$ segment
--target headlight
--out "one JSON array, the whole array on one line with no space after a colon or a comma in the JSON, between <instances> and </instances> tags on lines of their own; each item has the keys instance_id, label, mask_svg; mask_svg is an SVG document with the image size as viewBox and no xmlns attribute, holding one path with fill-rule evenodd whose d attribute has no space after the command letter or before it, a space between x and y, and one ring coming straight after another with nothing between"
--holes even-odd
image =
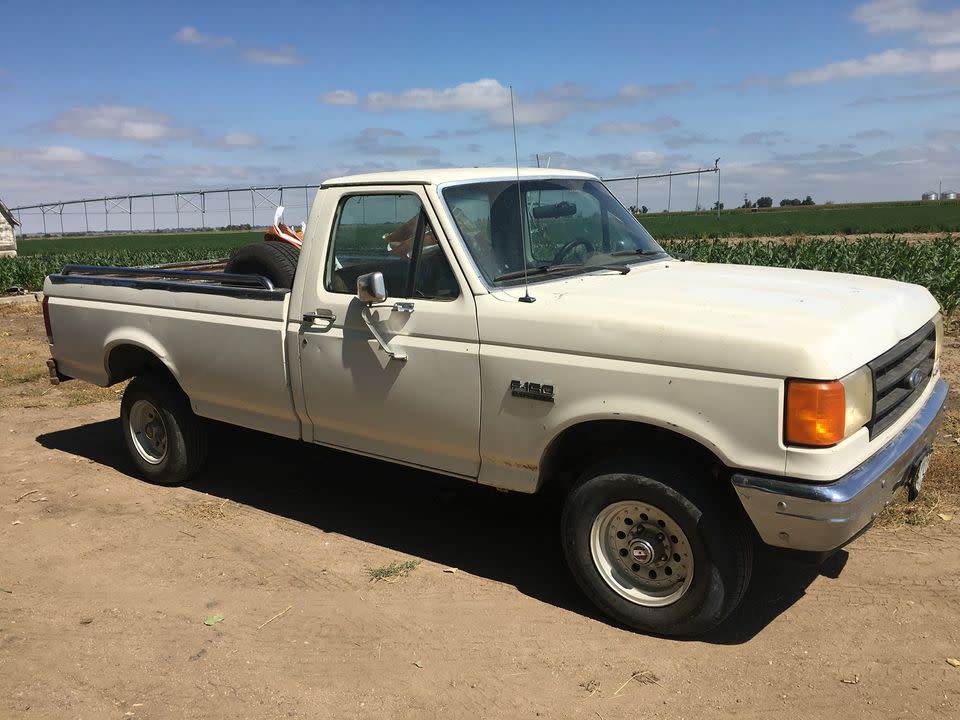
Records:
<instances>
[{"instance_id":1,"label":"headlight","mask_svg":"<svg viewBox=\"0 0 960 720\"><path fill-rule=\"evenodd\" d=\"M787 444L820 447L835 445L864 426L871 419L873 399L872 375L870 369L865 366L839 380L829 381L787 380L784 439Z\"/></svg>"},{"instance_id":2,"label":"headlight","mask_svg":"<svg viewBox=\"0 0 960 720\"><path fill-rule=\"evenodd\" d=\"M934 318L935 330L935 353L933 371L934 376L939 370L939 361L941 353L943 338L943 319L942 314L938 313Z\"/></svg>"},{"instance_id":3,"label":"headlight","mask_svg":"<svg viewBox=\"0 0 960 720\"><path fill-rule=\"evenodd\" d=\"M869 422L872 416L873 406L873 393L872 374L869 367L864 366L839 380L845 391L845 404L846 408L844 430L844 437L847 437L857 431Z\"/></svg>"}]
</instances>

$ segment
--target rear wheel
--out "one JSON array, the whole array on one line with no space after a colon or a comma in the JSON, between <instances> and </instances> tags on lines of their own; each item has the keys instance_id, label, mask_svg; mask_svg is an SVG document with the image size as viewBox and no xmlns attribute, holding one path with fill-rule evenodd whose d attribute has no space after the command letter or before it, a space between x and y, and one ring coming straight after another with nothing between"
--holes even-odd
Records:
<instances>
[{"instance_id":1,"label":"rear wheel","mask_svg":"<svg viewBox=\"0 0 960 720\"><path fill-rule=\"evenodd\" d=\"M178 485L188 481L201 469L206 453L206 430L201 420L193 413L186 395L171 379L158 375L141 375L131 381L124 393L121 405L121 423L124 440L131 458L140 475L150 482L163 485Z\"/></svg>"},{"instance_id":2,"label":"rear wheel","mask_svg":"<svg viewBox=\"0 0 960 720\"><path fill-rule=\"evenodd\" d=\"M241 247L232 254L225 267L224 272L228 273L261 275L269 279L278 288L292 288L300 252L296 247L284 242L271 241L256 243Z\"/></svg>"},{"instance_id":3,"label":"rear wheel","mask_svg":"<svg viewBox=\"0 0 960 720\"><path fill-rule=\"evenodd\" d=\"M588 597L606 614L634 629L675 636L702 634L722 622L740 602L747 586L752 565L752 540L730 500L711 490L713 477L655 460L627 458L598 465L585 472L567 498L562 515L562 537L565 554L573 576Z\"/></svg>"}]
</instances>

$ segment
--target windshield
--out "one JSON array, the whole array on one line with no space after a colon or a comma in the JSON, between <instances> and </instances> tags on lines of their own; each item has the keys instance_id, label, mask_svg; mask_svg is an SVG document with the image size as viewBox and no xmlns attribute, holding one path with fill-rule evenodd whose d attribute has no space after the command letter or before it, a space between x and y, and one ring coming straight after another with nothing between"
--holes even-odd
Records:
<instances>
[{"instance_id":1,"label":"windshield","mask_svg":"<svg viewBox=\"0 0 960 720\"><path fill-rule=\"evenodd\" d=\"M523 210L523 230L522 234L516 182L485 182L450 186L441 193L475 262L488 282L496 284L508 284L523 280L525 252L530 280L550 274L571 273L614 266L621 268L629 263L665 257L666 253L631 213L626 210L600 182L593 180L551 178L523 181L520 185Z\"/></svg>"}]
</instances>

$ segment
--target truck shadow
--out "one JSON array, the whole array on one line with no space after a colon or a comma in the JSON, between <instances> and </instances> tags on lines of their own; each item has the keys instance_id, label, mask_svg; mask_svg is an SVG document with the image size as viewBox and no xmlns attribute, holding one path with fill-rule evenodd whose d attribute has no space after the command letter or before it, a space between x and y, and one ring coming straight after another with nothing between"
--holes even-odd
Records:
<instances>
[{"instance_id":1,"label":"truck shadow","mask_svg":"<svg viewBox=\"0 0 960 720\"><path fill-rule=\"evenodd\" d=\"M558 541L558 503L549 497L507 493L426 472L218 424L213 426L211 456L217 459L191 486L197 490L310 525L326 532L333 532L509 585L538 600L609 624L581 594L565 569ZM820 574L834 577L841 571L847 555L842 550L820 567L799 564L773 552L758 552L751 585L741 606L728 621L700 641L724 645L746 643L805 594L806 589ZM38 444L112 467L137 482L121 439L119 421L109 420L37 436Z\"/></svg>"}]
</instances>

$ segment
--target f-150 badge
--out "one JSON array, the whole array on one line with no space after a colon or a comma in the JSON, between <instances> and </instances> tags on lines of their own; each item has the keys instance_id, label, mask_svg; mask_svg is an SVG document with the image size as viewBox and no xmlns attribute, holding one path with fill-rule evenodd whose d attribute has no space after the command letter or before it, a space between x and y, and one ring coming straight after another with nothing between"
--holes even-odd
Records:
<instances>
[{"instance_id":1,"label":"f-150 badge","mask_svg":"<svg viewBox=\"0 0 960 720\"><path fill-rule=\"evenodd\" d=\"M553 385L522 381L518 380L512 380L510 384L510 390L512 396L554 403L555 399L555 390Z\"/></svg>"}]
</instances>

